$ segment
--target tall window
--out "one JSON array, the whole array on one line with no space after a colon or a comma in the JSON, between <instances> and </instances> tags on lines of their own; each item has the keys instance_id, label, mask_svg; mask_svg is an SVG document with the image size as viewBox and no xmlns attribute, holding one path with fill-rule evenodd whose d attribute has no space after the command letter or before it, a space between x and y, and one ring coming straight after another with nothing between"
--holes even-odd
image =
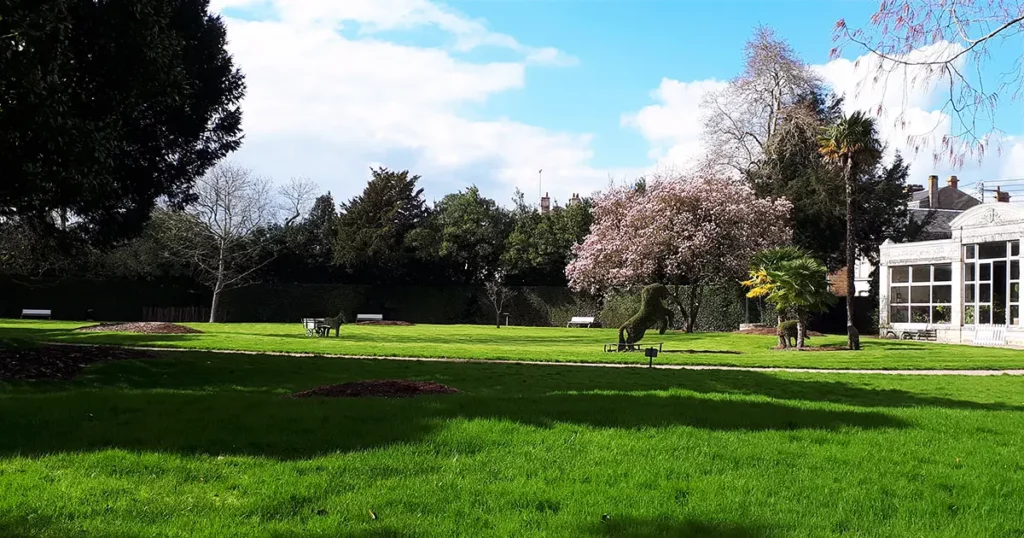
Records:
<instances>
[{"instance_id":1,"label":"tall window","mask_svg":"<svg viewBox=\"0 0 1024 538\"><path fill-rule=\"evenodd\" d=\"M1020 285L1021 281L1020 254L1020 242L1016 240L965 245L964 250L964 308L963 321L964 325L985 324L1003 324L1020 325Z\"/></svg>"},{"instance_id":2,"label":"tall window","mask_svg":"<svg viewBox=\"0 0 1024 538\"><path fill-rule=\"evenodd\" d=\"M952 264L935 264L930 265L896 266L890 268L889 319L891 323L920 323L947 324L951 322L952 302Z\"/></svg>"}]
</instances>

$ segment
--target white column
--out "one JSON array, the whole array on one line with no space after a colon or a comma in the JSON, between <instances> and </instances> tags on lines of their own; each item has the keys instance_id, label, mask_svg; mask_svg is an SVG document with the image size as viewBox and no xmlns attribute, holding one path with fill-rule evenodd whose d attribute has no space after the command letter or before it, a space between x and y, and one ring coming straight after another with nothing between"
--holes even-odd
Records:
<instances>
[{"instance_id":1,"label":"white column","mask_svg":"<svg viewBox=\"0 0 1024 538\"><path fill-rule=\"evenodd\" d=\"M888 325L889 321L889 305L890 279L890 273L888 265L884 262L880 261L878 271L879 285L879 325L882 326Z\"/></svg>"}]
</instances>

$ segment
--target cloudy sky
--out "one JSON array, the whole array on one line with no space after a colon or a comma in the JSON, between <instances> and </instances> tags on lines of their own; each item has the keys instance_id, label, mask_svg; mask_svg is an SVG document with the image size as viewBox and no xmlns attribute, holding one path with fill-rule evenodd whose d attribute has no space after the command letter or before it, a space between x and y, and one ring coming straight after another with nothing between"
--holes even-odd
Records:
<instances>
[{"instance_id":1,"label":"cloudy sky","mask_svg":"<svg viewBox=\"0 0 1024 538\"><path fill-rule=\"evenodd\" d=\"M829 61L832 26L841 17L855 27L864 24L877 3L865 1L820 2L806 0L484 0L436 2L431 0L211 0L228 24L231 53L247 77L248 95L243 104L246 143L232 159L282 183L292 176L309 176L340 200L360 192L373 165L410 170L420 175L430 201L473 184L505 205L517 186L533 201L538 197L538 169L543 169L543 189L562 202L574 191L584 195L658 167L684 166L701 153L699 103L704 92L719 87L741 70L743 45L758 24L773 26L841 94L848 95L847 108L875 108L883 94L864 85L867 69L855 65L857 50L847 50L845 58ZM897 129L889 117L879 123L891 150L902 150L912 161L912 182L924 183L928 174L958 174L964 184L1024 176L1024 119L1019 102L1005 101L1000 126L1007 134L1000 151L955 170L946 162L935 163L928 149L916 154L906 147L908 134L949 131L949 121L941 112L942 91L923 86L886 92L889 105L908 104L906 130Z\"/></svg>"}]
</instances>

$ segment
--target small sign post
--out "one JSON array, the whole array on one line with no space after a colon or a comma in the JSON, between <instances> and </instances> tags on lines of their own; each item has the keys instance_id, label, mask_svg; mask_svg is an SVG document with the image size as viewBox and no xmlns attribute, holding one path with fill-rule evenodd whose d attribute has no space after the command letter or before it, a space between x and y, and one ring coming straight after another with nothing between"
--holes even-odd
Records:
<instances>
[{"instance_id":1,"label":"small sign post","mask_svg":"<svg viewBox=\"0 0 1024 538\"><path fill-rule=\"evenodd\" d=\"M658 351L655 347L650 347L645 350L645 356L649 358L649 368L653 368L653 359L658 356Z\"/></svg>"}]
</instances>

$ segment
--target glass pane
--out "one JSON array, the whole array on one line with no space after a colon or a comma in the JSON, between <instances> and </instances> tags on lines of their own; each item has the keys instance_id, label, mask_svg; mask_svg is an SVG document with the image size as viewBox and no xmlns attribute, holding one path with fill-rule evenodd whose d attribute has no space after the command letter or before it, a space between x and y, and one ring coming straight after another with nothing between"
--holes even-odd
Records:
<instances>
[{"instance_id":1,"label":"glass pane","mask_svg":"<svg viewBox=\"0 0 1024 538\"><path fill-rule=\"evenodd\" d=\"M975 322L975 306L966 306L964 312L964 325L973 325Z\"/></svg>"},{"instance_id":2,"label":"glass pane","mask_svg":"<svg viewBox=\"0 0 1024 538\"><path fill-rule=\"evenodd\" d=\"M932 287L932 297L931 302L938 304L948 304L952 303L952 285L937 285Z\"/></svg>"},{"instance_id":3,"label":"glass pane","mask_svg":"<svg viewBox=\"0 0 1024 538\"><path fill-rule=\"evenodd\" d=\"M909 282L909 266L901 266L899 267L893 267L891 275L891 281L895 283L904 283Z\"/></svg>"},{"instance_id":4,"label":"glass pane","mask_svg":"<svg viewBox=\"0 0 1024 538\"><path fill-rule=\"evenodd\" d=\"M931 282L931 266L925 265L920 266L913 266L913 282Z\"/></svg>"},{"instance_id":5,"label":"glass pane","mask_svg":"<svg viewBox=\"0 0 1024 538\"><path fill-rule=\"evenodd\" d=\"M975 293L976 289L976 284L972 284L965 285L965 303L974 303L976 295Z\"/></svg>"},{"instance_id":6,"label":"glass pane","mask_svg":"<svg viewBox=\"0 0 1024 538\"><path fill-rule=\"evenodd\" d=\"M965 264L964 281L967 282L971 282L975 281L976 267L975 263L972 262Z\"/></svg>"},{"instance_id":7,"label":"glass pane","mask_svg":"<svg viewBox=\"0 0 1024 538\"><path fill-rule=\"evenodd\" d=\"M997 243L984 243L979 246L979 259L997 259L1006 257L1007 247L1006 242L999 242Z\"/></svg>"},{"instance_id":8,"label":"glass pane","mask_svg":"<svg viewBox=\"0 0 1024 538\"><path fill-rule=\"evenodd\" d=\"M1015 280L1019 279L1019 260L1014 260L1010 262L1010 279Z\"/></svg>"},{"instance_id":9,"label":"glass pane","mask_svg":"<svg viewBox=\"0 0 1024 538\"><path fill-rule=\"evenodd\" d=\"M909 286L893 286L890 290L890 295L889 299L891 304L905 304L909 302Z\"/></svg>"},{"instance_id":10,"label":"glass pane","mask_svg":"<svg viewBox=\"0 0 1024 538\"><path fill-rule=\"evenodd\" d=\"M979 311L978 324L991 324L991 307L987 305L983 305L979 307Z\"/></svg>"},{"instance_id":11,"label":"glass pane","mask_svg":"<svg viewBox=\"0 0 1024 538\"><path fill-rule=\"evenodd\" d=\"M976 248L975 245L969 245L965 247L965 258L968 259L975 259Z\"/></svg>"},{"instance_id":12,"label":"glass pane","mask_svg":"<svg viewBox=\"0 0 1024 538\"><path fill-rule=\"evenodd\" d=\"M910 316L911 314L911 323L928 323L930 315L930 307L926 306L912 306Z\"/></svg>"},{"instance_id":13,"label":"glass pane","mask_svg":"<svg viewBox=\"0 0 1024 538\"><path fill-rule=\"evenodd\" d=\"M980 281L991 281L991 264L980 264Z\"/></svg>"},{"instance_id":14,"label":"glass pane","mask_svg":"<svg viewBox=\"0 0 1024 538\"><path fill-rule=\"evenodd\" d=\"M991 302L991 284L979 284L979 297L978 301L981 303L986 303Z\"/></svg>"},{"instance_id":15,"label":"glass pane","mask_svg":"<svg viewBox=\"0 0 1024 538\"><path fill-rule=\"evenodd\" d=\"M1011 283L1010 286L1010 302L1015 303L1019 302L1019 291L1020 283Z\"/></svg>"},{"instance_id":16,"label":"glass pane","mask_svg":"<svg viewBox=\"0 0 1024 538\"><path fill-rule=\"evenodd\" d=\"M1019 241L1012 241L1010 242L1011 250L1011 256L1017 256L1019 255L1019 251L1020 243Z\"/></svg>"},{"instance_id":17,"label":"glass pane","mask_svg":"<svg viewBox=\"0 0 1024 538\"><path fill-rule=\"evenodd\" d=\"M932 323L941 323L946 324L950 322L951 318L951 306L936 306L932 308Z\"/></svg>"},{"instance_id":18,"label":"glass pane","mask_svg":"<svg viewBox=\"0 0 1024 538\"><path fill-rule=\"evenodd\" d=\"M908 308L904 306L890 306L890 323L907 323L909 319L908 314Z\"/></svg>"},{"instance_id":19,"label":"glass pane","mask_svg":"<svg viewBox=\"0 0 1024 538\"><path fill-rule=\"evenodd\" d=\"M1012 305L1010 308L1010 315L1011 319L1010 321L1012 325L1019 325L1019 305Z\"/></svg>"},{"instance_id":20,"label":"glass pane","mask_svg":"<svg viewBox=\"0 0 1024 538\"><path fill-rule=\"evenodd\" d=\"M930 303L930 286L924 285L926 286L913 286L911 289L911 303Z\"/></svg>"},{"instance_id":21,"label":"glass pane","mask_svg":"<svg viewBox=\"0 0 1024 538\"><path fill-rule=\"evenodd\" d=\"M951 264L946 264L942 265L934 265L934 282L952 282Z\"/></svg>"}]
</instances>

